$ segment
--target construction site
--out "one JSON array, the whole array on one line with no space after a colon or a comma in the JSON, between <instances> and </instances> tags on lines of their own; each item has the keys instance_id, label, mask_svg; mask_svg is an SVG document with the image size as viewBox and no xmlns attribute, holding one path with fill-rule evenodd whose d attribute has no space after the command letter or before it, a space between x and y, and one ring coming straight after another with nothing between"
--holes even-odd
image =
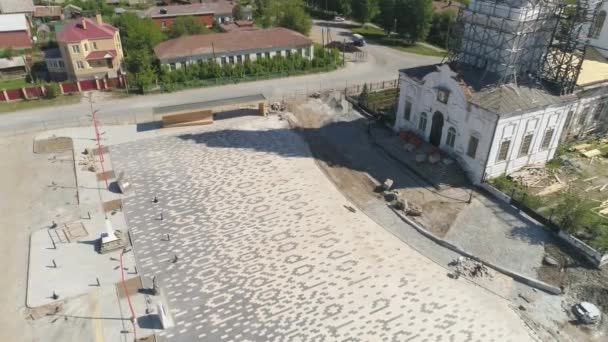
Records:
<instances>
[{"instance_id":1,"label":"construction site","mask_svg":"<svg viewBox=\"0 0 608 342\"><path fill-rule=\"evenodd\" d=\"M563 196L572 193L584 198L579 211L605 219L608 201L607 141L599 137L564 146L544 165L531 164L489 182L494 188L473 184L455 154L446 153L426 138L394 128L394 114L399 106L401 80L346 85L340 89L321 89L273 99L262 94L224 97L215 100L167 103L152 109L146 120L108 125L98 118L99 107L92 98L84 125L0 137L0 152L5 162L0 170L0 186L10 200L0 201L0 223L6 228L0 258L5 275L0 282L6 311L1 320L0 340L55 341L549 341L606 341L608 334L608 268L600 261L596 265L560 236L551 223L567 218ZM562 95L572 93L584 56L584 30L591 21L594 4L583 1L576 6L558 2L474 1L460 12L449 62L477 70L475 88L486 89L521 84ZM584 224L569 233L603 253L604 235ZM367 58L353 49L353 59Z\"/></svg>"},{"instance_id":2,"label":"construction site","mask_svg":"<svg viewBox=\"0 0 608 342\"><path fill-rule=\"evenodd\" d=\"M450 172L437 171L437 164L396 158L395 146L403 152L402 141L381 122L356 109L355 96L333 91L277 102L266 100L263 95L157 108L154 122L132 125L77 127L3 138L2 153L13 160L6 170L6 189L13 189L30 208L2 207L4 216L15 222L28 222L26 212L37 212L27 231L14 232L12 248L23 249L27 266L14 259L6 272L23 281L24 295L18 285L4 284L12 295L14 330L34 340L157 341L299 340L360 338L364 340L422 338L466 340L524 341L528 340L599 341L605 339L605 322L591 328L568 323L577 319L568 307L583 297L606 310L601 294L591 299L579 284L604 288L605 271L589 269L575 257L557 260L565 272L544 263L548 248L568 256L547 231L513 209L482 195L460 175L456 163L441 163ZM554 268L560 274L585 274L584 278L552 283ZM24 185L16 179L28 175L14 171L25 168L37 172L36 181ZM366 86L373 91L386 92L387 84Z\"/></svg>"}]
</instances>

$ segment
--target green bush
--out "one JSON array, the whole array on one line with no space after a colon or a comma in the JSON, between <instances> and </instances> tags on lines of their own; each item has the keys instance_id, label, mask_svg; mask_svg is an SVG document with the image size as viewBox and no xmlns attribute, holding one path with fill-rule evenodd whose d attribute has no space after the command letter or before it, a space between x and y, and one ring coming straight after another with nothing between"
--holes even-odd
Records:
<instances>
[{"instance_id":1,"label":"green bush","mask_svg":"<svg viewBox=\"0 0 608 342\"><path fill-rule=\"evenodd\" d=\"M172 71L168 66L161 66L160 81L165 91L171 91L177 88L209 85L222 83L223 79L233 82L249 77L259 78L265 76L282 74L287 75L302 74L313 71L336 69L340 61L340 56L337 50L328 50L315 46L315 54L312 61L298 54L294 54L288 57L276 56L272 58L263 58L253 61L245 59L242 63L221 65L213 61L198 62Z\"/></svg>"},{"instance_id":2,"label":"green bush","mask_svg":"<svg viewBox=\"0 0 608 342\"><path fill-rule=\"evenodd\" d=\"M60 93L59 84L55 83L52 83L45 85L45 98L50 99L57 97Z\"/></svg>"}]
</instances>

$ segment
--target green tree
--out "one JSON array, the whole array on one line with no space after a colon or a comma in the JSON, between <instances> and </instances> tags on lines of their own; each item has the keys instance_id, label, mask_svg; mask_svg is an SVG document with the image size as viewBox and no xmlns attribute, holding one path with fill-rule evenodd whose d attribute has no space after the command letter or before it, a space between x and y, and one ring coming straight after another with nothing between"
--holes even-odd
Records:
<instances>
[{"instance_id":1,"label":"green tree","mask_svg":"<svg viewBox=\"0 0 608 342\"><path fill-rule=\"evenodd\" d=\"M428 34L432 19L433 9L431 0L395 0L396 26L397 33L407 42L411 44L424 40Z\"/></svg>"},{"instance_id":2,"label":"green tree","mask_svg":"<svg viewBox=\"0 0 608 342\"><path fill-rule=\"evenodd\" d=\"M147 51L141 50L134 51L125 57L125 61L127 68L134 76L134 84L142 93L150 89L156 80L156 72L153 66L153 59Z\"/></svg>"},{"instance_id":3,"label":"green tree","mask_svg":"<svg viewBox=\"0 0 608 342\"><path fill-rule=\"evenodd\" d=\"M172 23L171 28L169 34L170 38L175 38L186 35L193 35L206 33L211 32L206 26L193 16L182 16L184 17L179 17Z\"/></svg>"},{"instance_id":4,"label":"green tree","mask_svg":"<svg viewBox=\"0 0 608 342\"><path fill-rule=\"evenodd\" d=\"M235 21L236 20L242 20L244 19L244 15L242 7L240 4L238 4L234 6L232 11L232 15Z\"/></svg>"},{"instance_id":5,"label":"green tree","mask_svg":"<svg viewBox=\"0 0 608 342\"><path fill-rule=\"evenodd\" d=\"M385 32L389 35L395 28L395 22L396 18L395 7L395 0L379 0L379 9L378 20L379 24L383 27Z\"/></svg>"},{"instance_id":6,"label":"green tree","mask_svg":"<svg viewBox=\"0 0 608 342\"><path fill-rule=\"evenodd\" d=\"M304 4L302 0L266 0L264 15L259 19L259 23L264 27L279 26L294 30L306 35L309 33L312 26L312 20L306 12L304 8Z\"/></svg>"},{"instance_id":7,"label":"green tree","mask_svg":"<svg viewBox=\"0 0 608 342\"><path fill-rule=\"evenodd\" d=\"M133 79L132 84L136 86L143 92L149 89L155 81L155 68L156 58L154 57L153 48L158 44L163 41L165 37L158 27L149 19L142 19L132 13L127 12L114 20L114 25L119 28L125 57L124 61L125 67Z\"/></svg>"},{"instance_id":8,"label":"green tree","mask_svg":"<svg viewBox=\"0 0 608 342\"><path fill-rule=\"evenodd\" d=\"M351 8L352 16L358 21L363 24L372 20L378 13L379 9L378 4L378 0L351 0Z\"/></svg>"},{"instance_id":9,"label":"green tree","mask_svg":"<svg viewBox=\"0 0 608 342\"><path fill-rule=\"evenodd\" d=\"M554 221L563 229L569 232L574 233L585 226L590 226L594 224L593 219L593 215L590 210L591 206L584 198L572 192L566 192L563 196L555 211Z\"/></svg>"},{"instance_id":10,"label":"green tree","mask_svg":"<svg viewBox=\"0 0 608 342\"><path fill-rule=\"evenodd\" d=\"M151 19L146 18L144 19L139 18L135 13L127 12L114 20L114 25L119 28L121 36L122 44L126 54L129 54L130 51L141 50L152 51L154 47L165 39L165 38L162 32Z\"/></svg>"},{"instance_id":11,"label":"green tree","mask_svg":"<svg viewBox=\"0 0 608 342\"><path fill-rule=\"evenodd\" d=\"M358 102L360 104L367 106L368 101L369 97L369 92L367 83L364 83L364 85L361 94L359 95Z\"/></svg>"},{"instance_id":12,"label":"green tree","mask_svg":"<svg viewBox=\"0 0 608 342\"><path fill-rule=\"evenodd\" d=\"M93 0L95 1L87 0L67 0L62 3L64 7L69 4L82 8L84 12L87 12L91 14L98 13L102 14L104 16L109 17L114 14L114 9L110 6L109 6L105 0ZM44 4L47 5L46 1Z\"/></svg>"},{"instance_id":13,"label":"green tree","mask_svg":"<svg viewBox=\"0 0 608 342\"><path fill-rule=\"evenodd\" d=\"M448 10L440 13L433 13L432 21L427 38L427 41L438 46L446 48L449 33L451 28L456 21L456 15L452 10Z\"/></svg>"}]
</instances>

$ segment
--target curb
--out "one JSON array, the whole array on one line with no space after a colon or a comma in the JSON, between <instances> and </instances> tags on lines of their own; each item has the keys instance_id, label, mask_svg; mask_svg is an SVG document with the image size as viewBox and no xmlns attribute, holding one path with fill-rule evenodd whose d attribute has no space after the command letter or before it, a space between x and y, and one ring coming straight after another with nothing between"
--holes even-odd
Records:
<instances>
[{"instance_id":1,"label":"curb","mask_svg":"<svg viewBox=\"0 0 608 342\"><path fill-rule=\"evenodd\" d=\"M558 295L562 294L561 289L557 287L519 273L494 264L476 256L449 242L436 236L420 225L390 206L388 207L401 219L405 222L411 225L419 232L436 243L440 245L464 256L477 261L501 273L506 275L519 282L533 287L553 295Z\"/></svg>"}]
</instances>

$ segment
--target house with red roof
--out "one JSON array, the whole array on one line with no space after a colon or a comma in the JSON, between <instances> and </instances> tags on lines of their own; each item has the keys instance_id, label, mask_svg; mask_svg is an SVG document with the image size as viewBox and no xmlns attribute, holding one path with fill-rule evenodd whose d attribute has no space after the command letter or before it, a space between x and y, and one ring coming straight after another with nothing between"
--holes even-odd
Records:
<instances>
[{"instance_id":1,"label":"house with red roof","mask_svg":"<svg viewBox=\"0 0 608 342\"><path fill-rule=\"evenodd\" d=\"M56 37L58 45L58 51L45 51L47 68L54 79L60 79L62 75L71 80L79 80L100 79L106 77L113 78L117 77L121 70L121 65L124 57L118 28L103 22L102 16L98 14L95 18L80 18L66 23Z\"/></svg>"}]
</instances>

